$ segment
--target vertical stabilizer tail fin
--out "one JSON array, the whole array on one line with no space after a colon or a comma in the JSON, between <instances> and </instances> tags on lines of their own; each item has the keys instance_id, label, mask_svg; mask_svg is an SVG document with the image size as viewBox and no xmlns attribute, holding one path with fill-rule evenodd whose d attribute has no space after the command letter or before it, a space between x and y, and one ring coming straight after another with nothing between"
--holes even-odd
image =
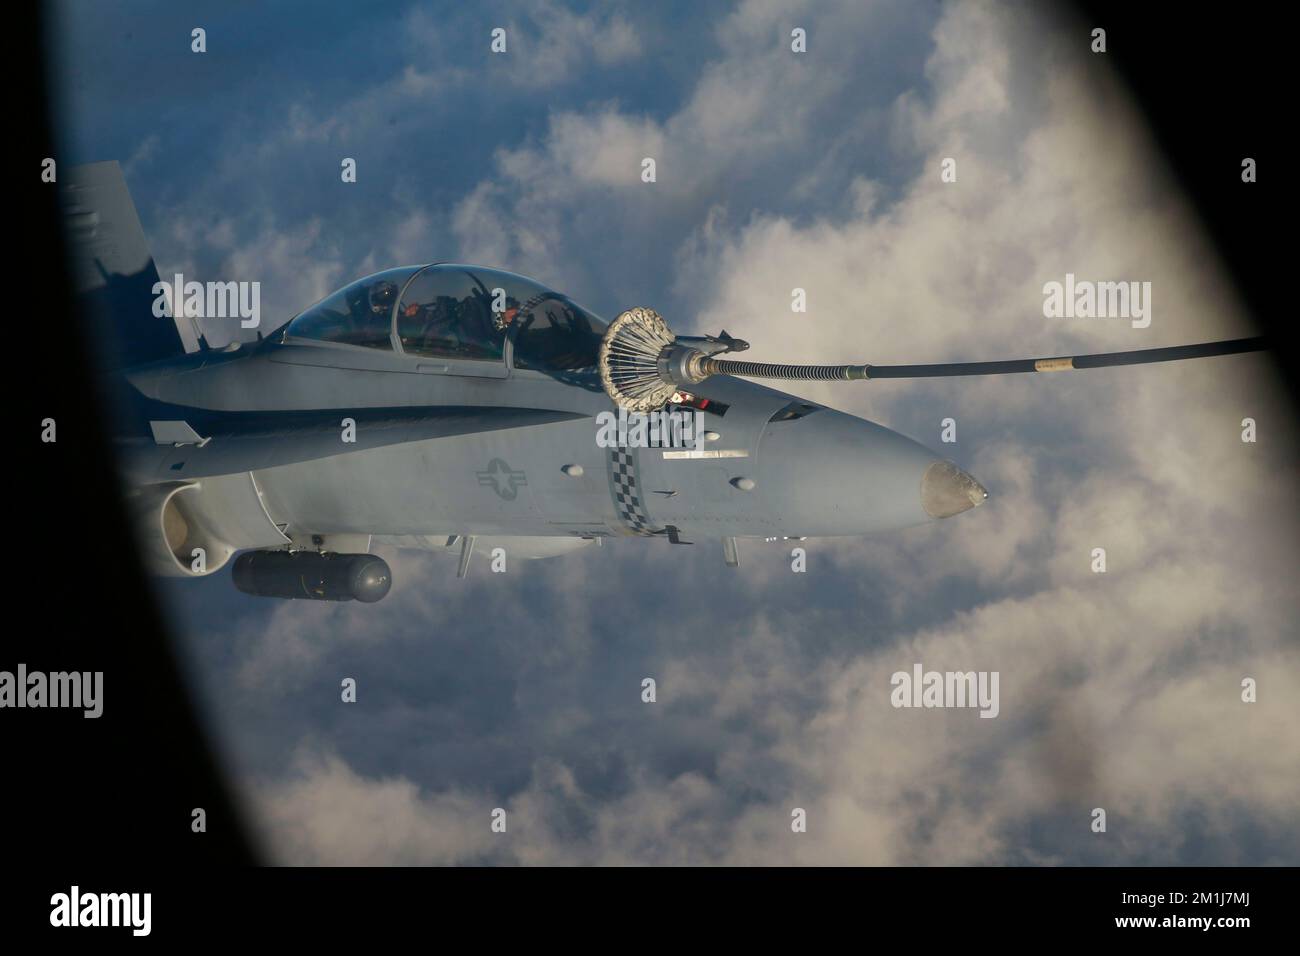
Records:
<instances>
[{"instance_id":1,"label":"vertical stabilizer tail fin","mask_svg":"<svg viewBox=\"0 0 1300 956\"><path fill-rule=\"evenodd\" d=\"M82 311L86 329L96 338L92 346L101 367L118 368L143 364L200 350L200 333L192 319L184 316L173 317L171 304L156 292L159 276L120 166L115 160L74 167L66 175L62 191L65 221L79 307Z\"/></svg>"}]
</instances>

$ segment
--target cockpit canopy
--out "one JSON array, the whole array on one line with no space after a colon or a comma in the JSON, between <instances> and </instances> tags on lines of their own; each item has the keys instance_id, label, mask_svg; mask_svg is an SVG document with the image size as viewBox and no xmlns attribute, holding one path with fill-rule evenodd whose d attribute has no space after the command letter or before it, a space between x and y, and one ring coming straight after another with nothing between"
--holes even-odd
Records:
<instances>
[{"instance_id":1,"label":"cockpit canopy","mask_svg":"<svg viewBox=\"0 0 1300 956\"><path fill-rule=\"evenodd\" d=\"M548 371L575 370L594 366L606 323L562 294L552 291L534 280L508 272L459 263L391 269L355 281L294 318L286 328L286 337L389 350L417 356L502 363L508 350L514 368Z\"/></svg>"}]
</instances>

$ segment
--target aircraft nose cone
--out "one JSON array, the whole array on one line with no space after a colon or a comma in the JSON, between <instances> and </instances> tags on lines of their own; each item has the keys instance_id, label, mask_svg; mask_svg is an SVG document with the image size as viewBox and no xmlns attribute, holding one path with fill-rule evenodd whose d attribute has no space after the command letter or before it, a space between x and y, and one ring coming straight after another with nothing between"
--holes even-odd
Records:
<instances>
[{"instance_id":1,"label":"aircraft nose cone","mask_svg":"<svg viewBox=\"0 0 1300 956\"><path fill-rule=\"evenodd\" d=\"M989 494L973 477L949 461L935 461L926 468L920 484L920 496L923 509L933 518L946 518L966 511L983 503Z\"/></svg>"}]
</instances>

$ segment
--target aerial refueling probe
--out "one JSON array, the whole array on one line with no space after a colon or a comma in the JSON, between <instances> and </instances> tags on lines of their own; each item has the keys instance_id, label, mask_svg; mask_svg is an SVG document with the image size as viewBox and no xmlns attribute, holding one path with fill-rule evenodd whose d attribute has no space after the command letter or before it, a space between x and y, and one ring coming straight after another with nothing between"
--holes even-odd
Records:
<instances>
[{"instance_id":1,"label":"aerial refueling probe","mask_svg":"<svg viewBox=\"0 0 1300 956\"><path fill-rule=\"evenodd\" d=\"M634 308L619 315L606 331L599 352L599 369L605 390L616 403L632 411L655 411L665 406L680 389L695 385L714 375L732 375L751 378L822 381L949 377L1061 371L1166 362L1263 350L1269 347L1263 337L1121 352L980 362L915 365L804 365L761 363L714 358L719 354L747 350L748 343L727 335L695 337L675 336L656 312L647 308Z\"/></svg>"}]
</instances>

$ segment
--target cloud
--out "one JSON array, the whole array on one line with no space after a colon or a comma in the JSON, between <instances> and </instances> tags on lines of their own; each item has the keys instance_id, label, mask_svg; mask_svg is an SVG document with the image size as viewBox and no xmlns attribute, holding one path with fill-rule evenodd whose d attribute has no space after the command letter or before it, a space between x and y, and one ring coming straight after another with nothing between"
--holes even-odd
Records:
<instances>
[{"instance_id":1,"label":"cloud","mask_svg":"<svg viewBox=\"0 0 1300 956\"><path fill-rule=\"evenodd\" d=\"M257 330L241 330L238 318L200 320L209 344L216 349L236 340L251 340L282 325L307 306L318 301L343 284L347 275L338 241L317 217L297 226L285 227L267 210L256 216L219 215L216 220L179 213L169 223L168 257L159 261L159 274L167 280L178 271L188 281L227 281L231 277L260 283L261 323ZM253 232L245 224L253 217L259 221Z\"/></svg>"},{"instance_id":2,"label":"cloud","mask_svg":"<svg viewBox=\"0 0 1300 956\"><path fill-rule=\"evenodd\" d=\"M642 52L635 25L619 13L596 9L584 15L550 0L533 0L508 7L501 18L472 20L476 41L481 43L485 58L482 68L475 71L459 70L449 80L443 66L458 45L464 43L462 31L449 31L446 16L418 7L411 10L405 20L405 43L414 61L403 70L403 84L410 89L442 89L470 82L503 86L554 87L571 81L592 63L605 67L628 63ZM489 45L495 29L505 29L505 52L490 54Z\"/></svg>"},{"instance_id":3,"label":"cloud","mask_svg":"<svg viewBox=\"0 0 1300 956\"><path fill-rule=\"evenodd\" d=\"M844 170L883 153L893 110L888 86L868 81L924 41L924 13L897 7L844 2L785 10L765 4L742 4L712 28L718 54L705 60L676 112L625 109L617 100L550 111L544 133L496 152L493 172L462 200L453 219L463 257L488 256L562 285L580 297L621 303L642 288L686 311L704 304L700 295L664 285L679 247L690 239L702 212L714 206L739 209L806 208L810 203L839 202L838 191L847 185ZM801 56L790 52L790 28L797 22L806 24L817 52ZM642 160L655 159L656 182L642 182ZM670 51L684 41L671 37L664 42Z\"/></svg>"},{"instance_id":4,"label":"cloud","mask_svg":"<svg viewBox=\"0 0 1300 956\"><path fill-rule=\"evenodd\" d=\"M123 175L130 178L141 168L147 166L152 160L157 151L160 140L157 134L150 134L144 138L127 160L122 163Z\"/></svg>"},{"instance_id":5,"label":"cloud","mask_svg":"<svg viewBox=\"0 0 1300 956\"><path fill-rule=\"evenodd\" d=\"M441 862L470 862L487 848L489 815L480 809L483 803L458 794L444 794L433 800L422 798L415 784L399 778L365 780L334 755L303 752L288 775L272 789L260 795L263 827L271 844L294 863L313 865L414 865ZM477 808L485 823L478 838L468 823Z\"/></svg>"}]
</instances>

